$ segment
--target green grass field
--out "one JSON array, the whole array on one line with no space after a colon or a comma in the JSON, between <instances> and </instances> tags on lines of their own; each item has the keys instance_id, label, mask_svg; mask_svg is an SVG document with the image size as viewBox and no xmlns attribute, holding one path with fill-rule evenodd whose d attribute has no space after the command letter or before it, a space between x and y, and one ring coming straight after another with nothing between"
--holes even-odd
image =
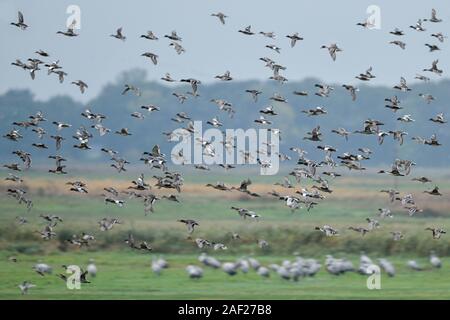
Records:
<instances>
[{"instance_id":1,"label":"green grass field","mask_svg":"<svg viewBox=\"0 0 450 320\"><path fill-rule=\"evenodd\" d=\"M416 272L405 268L406 257L391 259L397 270L397 276L390 278L382 273L380 290L368 290L366 286L367 277L354 273L350 273L339 276L328 274L323 268L315 277L301 279L297 282L283 280L274 273L267 279L259 277L252 269L248 274L239 273L234 276L229 276L222 271L206 268L202 279L189 279L184 269L187 264L200 265L196 255L164 255L170 266L159 276L152 273L150 266L152 254L144 254L126 251L117 251L113 252L83 252L50 254L45 257L34 255L18 255L18 263L8 262L5 253L1 253L0 268L0 299L449 299L450 259L444 259L442 269ZM68 290L66 284L55 274L63 272L61 264L74 264L85 266L89 258L94 258L99 271L97 276L91 279L91 284L82 284L80 290ZM31 266L40 259L53 267L53 274L42 277L31 270ZM17 285L27 279L38 286L30 289L29 294L22 296ZM271 257L258 258L263 264L280 263L285 257ZM236 256L220 256L220 261L234 261ZM356 267L359 259L353 256L353 261ZM427 264L426 259L419 259L418 263Z\"/></svg>"},{"instance_id":2,"label":"green grass field","mask_svg":"<svg viewBox=\"0 0 450 320\"><path fill-rule=\"evenodd\" d=\"M449 197L429 198L421 192L430 187L400 181L397 186L403 193L412 192L425 211L411 218L398 204L392 205L379 190L394 182L375 177L361 181L352 177L334 181L332 185L336 192L326 195L327 199L308 213L305 209L291 213L283 202L266 195L256 201L235 191L228 193L205 188L204 183L224 180L229 185L237 185L241 178L217 176L207 179L196 177L197 183L190 183L180 195L182 204L160 200L156 204L154 213L144 216L143 203L136 199L128 200L124 208L103 204L102 187L119 185L122 191L134 176L124 177L120 180L110 180L106 177L81 177L90 187L88 196L68 193L64 181L77 179L73 176L60 181L64 189L41 175L27 180L35 206L29 213L12 198L0 195L0 299L450 299L450 237L445 235L439 240L433 240L430 233L423 229L428 226L450 227ZM201 224L192 235L228 245L228 250L223 252L208 251L222 261L233 261L242 256L255 256L265 265L293 258L294 253L318 259L323 265L325 254L350 258L357 267L360 252L364 251L374 259L385 257L394 263L398 274L392 279L382 273L382 290L370 290L366 288L366 277L355 273L350 273L337 277L327 273L324 268L313 278L302 279L297 282L283 280L274 273L267 279L263 279L253 271L231 277L220 270L204 269L204 278L197 280L189 279L185 270L188 264L200 265L197 259L201 251L192 240L187 239L186 227L175 220L182 218L193 218ZM98 276L79 290L68 290L64 282L55 275L62 272L61 264L74 264L85 266L90 258L94 259L99 271ZM395 218L380 220L381 227L362 238L359 234L347 230L347 226L366 226L365 217L377 218L377 208L390 207ZM55 227L56 238L49 241L41 240L35 231L45 227L45 222L38 214L56 214L65 220ZM428 254L434 249L443 259L443 269L414 272L405 267L407 260L413 259L428 267ZM130 231L136 239L149 241L154 250L150 253L132 252L123 242ZM78 249L65 241L74 234L83 231L95 235L96 239L90 247ZM164 256L171 266L159 277L152 273L150 266L153 256ZM260 221L243 220L236 212L230 209L231 205L251 209L261 215ZM100 232L97 223L102 217L118 217L123 223L106 232ZM328 238L313 229L316 225L330 224L341 231L340 237ZM30 269L38 260L53 266L54 274L41 277ZM274 181L260 181L249 188L262 194L277 188L271 185ZM28 295L22 297L17 285L26 279L37 285ZM393 241L390 232L394 230L401 230L406 235L402 241ZM449 181L436 179L446 195L450 188ZM258 238L269 241L269 248L263 250L256 245ZM15 216L25 216L30 222L20 227L15 220ZM231 239L230 232L239 232L241 240L236 242ZM9 256L17 256L17 264L7 260ZM294 190L278 189L292 195ZM3 181L0 185L5 191L6 185ZM161 190L151 190L158 195Z\"/></svg>"}]
</instances>

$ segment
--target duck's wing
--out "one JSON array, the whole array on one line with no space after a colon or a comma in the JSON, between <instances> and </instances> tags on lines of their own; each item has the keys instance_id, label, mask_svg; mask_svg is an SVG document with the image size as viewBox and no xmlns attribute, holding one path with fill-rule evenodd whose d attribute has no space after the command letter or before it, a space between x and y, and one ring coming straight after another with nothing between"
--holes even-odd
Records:
<instances>
[{"instance_id":1,"label":"duck's wing","mask_svg":"<svg viewBox=\"0 0 450 320\"><path fill-rule=\"evenodd\" d=\"M18 11L18 21L20 24L24 22L24 18L22 12L20 11Z\"/></svg>"}]
</instances>

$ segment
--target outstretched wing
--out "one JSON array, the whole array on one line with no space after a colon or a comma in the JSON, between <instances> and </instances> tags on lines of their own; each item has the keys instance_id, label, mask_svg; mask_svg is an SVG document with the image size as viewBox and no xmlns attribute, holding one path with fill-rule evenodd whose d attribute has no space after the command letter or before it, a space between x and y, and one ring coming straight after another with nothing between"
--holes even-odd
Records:
<instances>
[{"instance_id":1,"label":"outstretched wing","mask_svg":"<svg viewBox=\"0 0 450 320\"><path fill-rule=\"evenodd\" d=\"M18 11L18 21L20 24L24 22L24 18L22 12L20 11Z\"/></svg>"}]
</instances>

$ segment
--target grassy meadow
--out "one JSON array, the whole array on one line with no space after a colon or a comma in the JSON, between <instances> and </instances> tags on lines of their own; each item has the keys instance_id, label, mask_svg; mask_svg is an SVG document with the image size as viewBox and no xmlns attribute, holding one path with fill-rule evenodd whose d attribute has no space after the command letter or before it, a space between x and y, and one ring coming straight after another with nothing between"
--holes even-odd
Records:
<instances>
[{"instance_id":1,"label":"grassy meadow","mask_svg":"<svg viewBox=\"0 0 450 320\"><path fill-rule=\"evenodd\" d=\"M103 203L103 187L113 186L119 190L125 190L138 175L128 174L116 179L104 174L56 177L32 173L23 186L35 204L29 213L25 207L6 195L6 189L14 185L2 180L0 202L0 299L263 299L450 299L449 283L442 279L450 279L450 238L444 234L441 240L434 240L425 227L437 226L447 229L450 224L450 202L447 197L433 197L422 193L437 184L444 195L450 192L450 179L443 173L431 183L424 185L410 181L411 176L400 180L373 175L361 179L358 174L339 178L329 183L334 193L325 194L326 199L310 211L300 209L292 213L283 202L266 194L272 190L293 195L296 189L285 189L273 185L280 177L257 177L249 189L260 194L261 198L251 198L237 191L223 192L207 188L205 184L223 180L228 186L236 186L247 176L216 174L200 174L184 178L187 182L180 195L181 204L161 199L155 205L155 212L145 216L142 200L122 198L127 201L123 208ZM350 273L337 277L327 273L323 268L314 278L301 279L297 283L283 280L273 273L269 279L263 279L253 271L231 277L220 270L205 269L204 278L197 280L188 279L185 268L189 264L201 265L196 258L203 251L197 248L193 240L198 237L225 244L229 249L220 253L209 248L208 253L223 261L233 261L242 256L254 256L264 264L279 263L296 255L317 258L322 264L327 254L351 259L357 267L360 252L364 251L374 259L384 257L390 259L396 267L397 275L391 279L382 273L382 290L367 290L365 277L355 273ZM54 275L63 272L62 264L86 265L89 258L94 259L99 271L98 276L79 290L68 290L63 281ZM387 195L378 191L394 186L403 194L412 193L423 212L411 217L398 203L390 204ZM39 214L56 214L64 220L55 227L56 237L48 241L42 240L35 231L44 228L45 222ZM123 241L131 231L137 240L146 240L154 248L151 253L132 252ZM77 248L65 241L75 233L95 234L96 239L90 247ZM377 218L382 227L363 237L357 233L347 230L348 226L367 226L366 217ZM150 266L153 256L164 256L171 266L159 276L152 273ZM65 181L80 179L88 184L89 195L83 195L69 192ZM100 231L96 222L104 217L118 217L123 223L106 232ZM262 216L259 221L243 220L230 206L249 208ZM54 274L41 277L30 269L38 260L53 266ZM443 258L443 269L429 271L428 256L432 249ZM340 230L339 237L328 238L313 228L327 223ZM195 219L200 225L189 239L185 226L175 220L182 218ZM38 286L22 297L17 285L27 279ZM408 259L414 259L427 268L421 272L410 271L405 265ZM392 210L394 217L383 219L377 217L378 208L388 208ZM402 241L393 241L390 232L400 230L406 235ZM269 248L261 249L256 245L258 239L268 240ZM17 225L16 216L25 216L29 222L24 225ZM161 196L170 192L153 188L151 192ZM236 231L242 239L234 241L230 235ZM18 257L16 263L7 260L12 256ZM148 182L154 184L149 174Z\"/></svg>"}]
</instances>

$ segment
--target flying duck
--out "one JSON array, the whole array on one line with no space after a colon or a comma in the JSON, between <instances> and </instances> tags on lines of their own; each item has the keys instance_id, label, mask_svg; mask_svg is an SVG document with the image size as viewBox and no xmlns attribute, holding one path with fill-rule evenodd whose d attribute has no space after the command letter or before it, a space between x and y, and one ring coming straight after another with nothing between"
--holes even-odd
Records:
<instances>
[{"instance_id":1,"label":"flying duck","mask_svg":"<svg viewBox=\"0 0 450 320\"><path fill-rule=\"evenodd\" d=\"M438 113L435 117L428 119L431 121L436 123L443 124L447 123L447 122L444 118L444 114L442 113Z\"/></svg>"},{"instance_id":2,"label":"flying duck","mask_svg":"<svg viewBox=\"0 0 450 320\"><path fill-rule=\"evenodd\" d=\"M116 205L116 206L120 207L120 208L124 206L125 202L125 201L111 197L104 195L103 196L105 197L104 202L105 200L105 204L111 203Z\"/></svg>"},{"instance_id":3,"label":"flying duck","mask_svg":"<svg viewBox=\"0 0 450 320\"><path fill-rule=\"evenodd\" d=\"M22 295L27 294L29 289L37 286L28 281L23 281L22 283L18 285L18 286L20 290Z\"/></svg>"},{"instance_id":4,"label":"flying duck","mask_svg":"<svg viewBox=\"0 0 450 320\"><path fill-rule=\"evenodd\" d=\"M84 93L86 88L88 88L88 85L84 82L81 80L76 80L78 81L74 81L70 83L73 84L79 87L80 91L83 94Z\"/></svg>"},{"instance_id":5,"label":"flying duck","mask_svg":"<svg viewBox=\"0 0 450 320\"><path fill-rule=\"evenodd\" d=\"M389 33L394 35L397 36L403 36L404 34L404 32L398 28L393 29L395 30L389 32Z\"/></svg>"},{"instance_id":6,"label":"flying duck","mask_svg":"<svg viewBox=\"0 0 450 320\"><path fill-rule=\"evenodd\" d=\"M316 230L323 232L327 237L335 236L338 236L339 234L338 230L328 225L324 225L323 227L315 227L315 231Z\"/></svg>"},{"instance_id":7,"label":"flying duck","mask_svg":"<svg viewBox=\"0 0 450 320\"><path fill-rule=\"evenodd\" d=\"M434 73L440 76L442 75L443 71L443 70L438 68L437 65L439 61L438 59L432 62L432 66L431 67L427 69L423 69L423 71L433 72Z\"/></svg>"},{"instance_id":8,"label":"flying duck","mask_svg":"<svg viewBox=\"0 0 450 320\"><path fill-rule=\"evenodd\" d=\"M356 92L360 90L359 89L351 85L349 85L343 84L342 87L343 87L348 91L349 91L350 94L352 98L352 101L355 101L356 99Z\"/></svg>"},{"instance_id":9,"label":"flying duck","mask_svg":"<svg viewBox=\"0 0 450 320\"><path fill-rule=\"evenodd\" d=\"M77 23L78 22L74 19L70 25L68 27L67 31L58 31L57 34L61 34L68 37L75 37L79 35L74 32L74 29Z\"/></svg>"},{"instance_id":10,"label":"flying duck","mask_svg":"<svg viewBox=\"0 0 450 320\"><path fill-rule=\"evenodd\" d=\"M246 29L242 29L237 31L246 35L254 35L254 32L251 31L251 25L248 26L244 28Z\"/></svg>"},{"instance_id":11,"label":"flying duck","mask_svg":"<svg viewBox=\"0 0 450 320\"><path fill-rule=\"evenodd\" d=\"M206 184L207 187L211 187L217 190L224 191L231 191L232 189L228 187L227 188L223 182L218 182L215 184L209 184L211 183Z\"/></svg>"},{"instance_id":12,"label":"flying duck","mask_svg":"<svg viewBox=\"0 0 450 320\"><path fill-rule=\"evenodd\" d=\"M319 88L319 91L314 94L321 97L329 97L330 93L335 89L331 86L323 84L315 84L315 87Z\"/></svg>"},{"instance_id":13,"label":"flying duck","mask_svg":"<svg viewBox=\"0 0 450 320\"><path fill-rule=\"evenodd\" d=\"M124 89L121 94L124 95L130 91L132 91L136 96L140 96L141 94L140 89L134 86L129 84L125 84L124 87Z\"/></svg>"},{"instance_id":14,"label":"flying duck","mask_svg":"<svg viewBox=\"0 0 450 320\"><path fill-rule=\"evenodd\" d=\"M238 212L239 215L244 219L245 219L248 217L254 219L258 221L258 220L260 217L261 216L257 214L253 211L248 210L248 209L236 207L233 206L230 208Z\"/></svg>"},{"instance_id":15,"label":"flying duck","mask_svg":"<svg viewBox=\"0 0 450 320\"><path fill-rule=\"evenodd\" d=\"M440 144L437 138L436 134L433 134L430 138L429 140L424 140L423 143L427 145L434 146L441 146L441 142Z\"/></svg>"},{"instance_id":16,"label":"flying duck","mask_svg":"<svg viewBox=\"0 0 450 320\"><path fill-rule=\"evenodd\" d=\"M18 21L16 22L11 22L10 24L15 26L21 29L21 30L25 30L28 26L28 25L24 23L24 19L23 15L21 11L18 11Z\"/></svg>"},{"instance_id":17,"label":"flying duck","mask_svg":"<svg viewBox=\"0 0 450 320\"><path fill-rule=\"evenodd\" d=\"M390 41L389 44L393 44L399 47L404 50L406 49L406 43L398 40L394 40L396 41Z\"/></svg>"},{"instance_id":18,"label":"flying duck","mask_svg":"<svg viewBox=\"0 0 450 320\"><path fill-rule=\"evenodd\" d=\"M382 170L378 171L379 175L381 173L391 174L389 175L398 176L404 176L404 174L400 173L400 172L397 166L395 165L393 165L390 171L386 171Z\"/></svg>"},{"instance_id":19,"label":"flying duck","mask_svg":"<svg viewBox=\"0 0 450 320\"><path fill-rule=\"evenodd\" d=\"M106 231L110 230L117 224L121 224L121 222L116 218L103 218L98 222L101 231Z\"/></svg>"},{"instance_id":20,"label":"flying duck","mask_svg":"<svg viewBox=\"0 0 450 320\"><path fill-rule=\"evenodd\" d=\"M426 30L422 25L422 19L419 19L414 26L412 25L409 27L417 31L424 32L422 31L426 31Z\"/></svg>"},{"instance_id":21,"label":"flying duck","mask_svg":"<svg viewBox=\"0 0 450 320\"><path fill-rule=\"evenodd\" d=\"M391 210L387 208L379 208L378 211L379 211L379 215L381 218L385 218L387 217L392 218L393 216Z\"/></svg>"},{"instance_id":22,"label":"flying duck","mask_svg":"<svg viewBox=\"0 0 450 320\"><path fill-rule=\"evenodd\" d=\"M125 41L126 39L126 38L122 33L122 27L121 27L116 30L116 34L111 34L110 36L120 40Z\"/></svg>"},{"instance_id":23,"label":"flying duck","mask_svg":"<svg viewBox=\"0 0 450 320\"><path fill-rule=\"evenodd\" d=\"M221 12L217 12L219 13L214 13L210 15L216 17L220 20L220 22L223 24L221 25L225 25L225 18L228 18L228 16Z\"/></svg>"},{"instance_id":24,"label":"flying duck","mask_svg":"<svg viewBox=\"0 0 450 320\"><path fill-rule=\"evenodd\" d=\"M177 54L179 55L186 51L179 43L176 42L172 42L168 45L172 47L173 47Z\"/></svg>"},{"instance_id":25,"label":"flying duck","mask_svg":"<svg viewBox=\"0 0 450 320\"><path fill-rule=\"evenodd\" d=\"M271 100L279 102L287 103L287 101L284 97L277 93L274 93L272 97L269 98L269 100Z\"/></svg>"},{"instance_id":26,"label":"flying duck","mask_svg":"<svg viewBox=\"0 0 450 320\"><path fill-rule=\"evenodd\" d=\"M277 46L272 44L273 45L266 45L265 47L277 52L278 53L280 53L281 48Z\"/></svg>"},{"instance_id":27,"label":"flying duck","mask_svg":"<svg viewBox=\"0 0 450 320\"><path fill-rule=\"evenodd\" d=\"M404 108L400 106L400 102L401 103L397 96L393 96L392 98L385 98L385 101L389 102L390 104L385 105L385 107L390 109L396 112L399 110L403 109Z\"/></svg>"},{"instance_id":28,"label":"flying duck","mask_svg":"<svg viewBox=\"0 0 450 320\"><path fill-rule=\"evenodd\" d=\"M393 88L399 90L403 92L410 91L412 90L407 86L406 79L403 77L400 78L400 82L399 84L394 86Z\"/></svg>"},{"instance_id":29,"label":"flying duck","mask_svg":"<svg viewBox=\"0 0 450 320\"><path fill-rule=\"evenodd\" d=\"M425 46L427 46L429 48L429 52L432 52L441 50L437 45L433 45L426 43Z\"/></svg>"},{"instance_id":30,"label":"flying duck","mask_svg":"<svg viewBox=\"0 0 450 320\"><path fill-rule=\"evenodd\" d=\"M320 126L316 126L312 131L307 133L308 136L303 138L304 140L317 141L322 141L321 139Z\"/></svg>"},{"instance_id":31,"label":"flying duck","mask_svg":"<svg viewBox=\"0 0 450 320\"><path fill-rule=\"evenodd\" d=\"M155 54L150 52L146 52L140 55L146 57L150 58L154 65L157 65L158 61L157 62L158 57L159 56Z\"/></svg>"},{"instance_id":32,"label":"flying duck","mask_svg":"<svg viewBox=\"0 0 450 320\"><path fill-rule=\"evenodd\" d=\"M415 122L415 121L410 114L406 114L406 115L401 116L403 117L398 117L397 120L403 122L407 123L411 122Z\"/></svg>"},{"instance_id":33,"label":"flying duck","mask_svg":"<svg viewBox=\"0 0 450 320\"><path fill-rule=\"evenodd\" d=\"M171 194L167 196L165 195L162 196L162 199L165 199L170 201L177 202L179 203L180 201L178 197L175 195Z\"/></svg>"},{"instance_id":34,"label":"flying duck","mask_svg":"<svg viewBox=\"0 0 450 320\"><path fill-rule=\"evenodd\" d=\"M321 106L319 106L313 109L306 110L302 110L301 112L307 114L309 116L315 116L320 115L327 114L327 111Z\"/></svg>"},{"instance_id":35,"label":"flying duck","mask_svg":"<svg viewBox=\"0 0 450 320\"><path fill-rule=\"evenodd\" d=\"M424 176L420 177L417 177L412 179L412 181L417 181L423 183L427 183L432 182L432 180Z\"/></svg>"},{"instance_id":36,"label":"flying duck","mask_svg":"<svg viewBox=\"0 0 450 320\"><path fill-rule=\"evenodd\" d=\"M186 82L191 84L192 90L195 96L197 94L198 86L200 83L201 85L201 81L193 78L189 78L185 79L180 79L180 82Z\"/></svg>"},{"instance_id":37,"label":"flying duck","mask_svg":"<svg viewBox=\"0 0 450 320\"><path fill-rule=\"evenodd\" d=\"M259 119L255 119L254 122L260 124L265 125L269 125L273 123L267 119L263 116L261 115Z\"/></svg>"},{"instance_id":38,"label":"flying duck","mask_svg":"<svg viewBox=\"0 0 450 320\"><path fill-rule=\"evenodd\" d=\"M328 51L333 61L337 60L336 59L336 53L339 52L343 51L342 49L338 47L336 43L333 43L328 46L324 45L321 46L321 49L328 49Z\"/></svg>"},{"instance_id":39,"label":"flying duck","mask_svg":"<svg viewBox=\"0 0 450 320\"><path fill-rule=\"evenodd\" d=\"M40 49L40 50L35 51L35 53L41 56L45 57L49 57L49 54L47 52Z\"/></svg>"},{"instance_id":40,"label":"flying duck","mask_svg":"<svg viewBox=\"0 0 450 320\"><path fill-rule=\"evenodd\" d=\"M348 229L359 233L363 236L370 231L369 229L362 227L355 227L351 226L349 227L348 228Z\"/></svg>"},{"instance_id":41,"label":"flying duck","mask_svg":"<svg viewBox=\"0 0 450 320\"><path fill-rule=\"evenodd\" d=\"M115 133L120 135L123 136L127 136L132 135L131 132L130 134L127 128L122 128L119 130L115 131Z\"/></svg>"},{"instance_id":42,"label":"flying duck","mask_svg":"<svg viewBox=\"0 0 450 320\"><path fill-rule=\"evenodd\" d=\"M331 132L335 133L341 136L345 137L346 141L348 141L348 137L350 133L351 132L349 132L344 128L341 127L337 129L332 129Z\"/></svg>"},{"instance_id":43,"label":"flying duck","mask_svg":"<svg viewBox=\"0 0 450 320\"><path fill-rule=\"evenodd\" d=\"M366 218L367 223L368 221L368 229L371 231L380 227L380 225L378 221L372 218L368 217L369 218Z\"/></svg>"},{"instance_id":44,"label":"flying duck","mask_svg":"<svg viewBox=\"0 0 450 320\"><path fill-rule=\"evenodd\" d=\"M399 130L395 131L388 131L388 134L392 135L394 140L398 140L400 145L403 145L404 140L404 136L408 134L409 133Z\"/></svg>"},{"instance_id":45,"label":"flying duck","mask_svg":"<svg viewBox=\"0 0 450 320\"><path fill-rule=\"evenodd\" d=\"M168 82L175 82L176 80L171 77L170 73L166 73L164 77L161 78L161 80Z\"/></svg>"},{"instance_id":46,"label":"flying duck","mask_svg":"<svg viewBox=\"0 0 450 320\"><path fill-rule=\"evenodd\" d=\"M437 38L441 43L445 41L444 40L448 37L446 36L445 36L440 32L438 33L431 34L431 36Z\"/></svg>"},{"instance_id":47,"label":"flying duck","mask_svg":"<svg viewBox=\"0 0 450 320\"><path fill-rule=\"evenodd\" d=\"M165 35L163 36L171 40L176 41L182 41L182 38L178 36L176 31L175 30L170 33L172 34L167 35Z\"/></svg>"},{"instance_id":48,"label":"flying duck","mask_svg":"<svg viewBox=\"0 0 450 320\"><path fill-rule=\"evenodd\" d=\"M236 190L240 192L245 193L251 196L255 197L259 197L259 195L248 190L248 186L252 184L252 181L249 179L245 179L247 180L244 180L240 183L239 187L231 187L232 190Z\"/></svg>"},{"instance_id":49,"label":"flying duck","mask_svg":"<svg viewBox=\"0 0 450 320\"><path fill-rule=\"evenodd\" d=\"M150 40L158 40L159 38L151 31L147 31L146 34L139 35L141 36L139 37L144 38Z\"/></svg>"},{"instance_id":50,"label":"flying duck","mask_svg":"<svg viewBox=\"0 0 450 320\"><path fill-rule=\"evenodd\" d=\"M439 187L437 186L435 186L434 189L430 190L431 191L427 190L423 191L425 193L432 195L438 196L442 196L442 195L439 191Z\"/></svg>"},{"instance_id":51,"label":"flying duck","mask_svg":"<svg viewBox=\"0 0 450 320\"><path fill-rule=\"evenodd\" d=\"M433 8L431 11L431 18L429 19L423 19L423 21L429 21L434 23L438 23L444 21L441 19L437 18L437 13L435 9Z\"/></svg>"},{"instance_id":52,"label":"flying duck","mask_svg":"<svg viewBox=\"0 0 450 320\"><path fill-rule=\"evenodd\" d=\"M233 80L233 79L230 74L230 71L227 70L223 75L216 75L215 78L223 81L229 81Z\"/></svg>"},{"instance_id":53,"label":"flying duck","mask_svg":"<svg viewBox=\"0 0 450 320\"><path fill-rule=\"evenodd\" d=\"M259 112L266 115L270 115L274 116L278 114L273 110L273 106L270 105L261 110Z\"/></svg>"},{"instance_id":54,"label":"flying duck","mask_svg":"<svg viewBox=\"0 0 450 320\"><path fill-rule=\"evenodd\" d=\"M194 231L195 226L199 226L199 225L195 220L189 219L181 219L176 221L179 222L183 223L187 226L189 235L190 233L191 235Z\"/></svg>"},{"instance_id":55,"label":"flying duck","mask_svg":"<svg viewBox=\"0 0 450 320\"><path fill-rule=\"evenodd\" d=\"M446 232L445 230L441 228L428 227L424 229L432 231L432 235L433 239L440 239L442 234L446 234Z\"/></svg>"},{"instance_id":56,"label":"flying duck","mask_svg":"<svg viewBox=\"0 0 450 320\"><path fill-rule=\"evenodd\" d=\"M263 36L268 38L275 39L276 37L274 32L268 32L260 31L259 34L263 35Z\"/></svg>"},{"instance_id":57,"label":"flying duck","mask_svg":"<svg viewBox=\"0 0 450 320\"><path fill-rule=\"evenodd\" d=\"M254 89L249 89L245 90L245 92L250 93L255 103L258 99L258 95L262 93L261 91Z\"/></svg>"},{"instance_id":58,"label":"flying duck","mask_svg":"<svg viewBox=\"0 0 450 320\"><path fill-rule=\"evenodd\" d=\"M296 32L291 35L289 35L285 36L291 40L290 43L292 49L295 45L297 41L304 40L304 38L300 37L298 32Z\"/></svg>"},{"instance_id":59,"label":"flying duck","mask_svg":"<svg viewBox=\"0 0 450 320\"><path fill-rule=\"evenodd\" d=\"M212 118L212 119L207 121L207 124L209 124L215 128L218 128L224 125L219 121L220 120L216 117Z\"/></svg>"},{"instance_id":60,"label":"flying duck","mask_svg":"<svg viewBox=\"0 0 450 320\"><path fill-rule=\"evenodd\" d=\"M420 93L419 96L424 99L427 103L428 104L429 104L436 99L430 94L428 94Z\"/></svg>"},{"instance_id":61,"label":"flying duck","mask_svg":"<svg viewBox=\"0 0 450 320\"><path fill-rule=\"evenodd\" d=\"M308 96L308 92L306 91L293 91L292 93L295 95L304 96Z\"/></svg>"}]
</instances>

